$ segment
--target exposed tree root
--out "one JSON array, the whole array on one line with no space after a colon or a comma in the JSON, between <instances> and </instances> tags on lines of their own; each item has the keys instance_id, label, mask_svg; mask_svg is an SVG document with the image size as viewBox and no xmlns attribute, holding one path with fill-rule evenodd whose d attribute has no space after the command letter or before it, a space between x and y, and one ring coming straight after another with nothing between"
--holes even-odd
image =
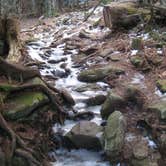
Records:
<instances>
[{"instance_id":1,"label":"exposed tree root","mask_svg":"<svg viewBox=\"0 0 166 166\"><path fill-rule=\"evenodd\" d=\"M28 161L30 166L40 166L41 165L40 162L35 159L32 155L32 154L24 150L20 149L16 149L15 153L17 153L15 154L26 159L28 160L26 161Z\"/></svg>"},{"instance_id":2,"label":"exposed tree root","mask_svg":"<svg viewBox=\"0 0 166 166\"><path fill-rule=\"evenodd\" d=\"M58 97L55 92L51 90L46 86L39 84L24 84L19 86L14 86L12 87L11 85L11 89L8 91L11 93L19 92L24 91L39 91L43 93L47 96L50 101L52 105L52 108L56 111L58 111L59 122L62 124L63 124L64 119L67 114L60 105L60 100L59 102ZM56 89L55 90L56 92Z\"/></svg>"},{"instance_id":3,"label":"exposed tree root","mask_svg":"<svg viewBox=\"0 0 166 166\"><path fill-rule=\"evenodd\" d=\"M14 155L16 152L16 155L18 155L25 158L26 159L30 162L33 163L37 166L39 165L40 166L40 162L38 161L33 157L34 153L32 150L27 147L26 146L23 140L10 128L6 121L3 117L1 113L0 114L0 128L2 128L11 138L11 148L10 155L9 153L7 157L8 159L8 165L11 166L12 166L12 163L11 162ZM17 149L16 151L17 144L20 148L23 148L21 149Z\"/></svg>"},{"instance_id":4,"label":"exposed tree root","mask_svg":"<svg viewBox=\"0 0 166 166\"><path fill-rule=\"evenodd\" d=\"M12 79L22 82L25 80L35 77L41 77L39 71L37 70L32 69L28 68L25 67L19 64L13 64L4 60L4 59L0 57L0 74L5 75L8 79L10 82Z\"/></svg>"}]
</instances>

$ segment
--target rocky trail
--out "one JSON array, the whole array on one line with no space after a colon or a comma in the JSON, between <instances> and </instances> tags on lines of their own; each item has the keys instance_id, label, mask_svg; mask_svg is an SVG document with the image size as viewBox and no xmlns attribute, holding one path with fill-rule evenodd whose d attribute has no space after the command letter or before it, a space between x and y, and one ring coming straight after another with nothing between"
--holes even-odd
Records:
<instances>
[{"instance_id":1,"label":"rocky trail","mask_svg":"<svg viewBox=\"0 0 166 166\"><path fill-rule=\"evenodd\" d=\"M28 141L29 146L39 153L36 159L43 158L50 161L53 166L107 166L111 165L116 166L162 166L166 165L165 157L166 139L166 66L165 27L155 28L150 31L146 31L142 24L130 30L122 30L116 27L110 28L104 27L108 22L109 17L104 13L109 11L108 7L102 6L98 6L92 15L84 22L87 15L84 11L65 13L58 17L49 19L33 20L22 22L21 37L25 44L21 63L25 66L32 68L21 73L10 86L5 84L6 78L2 77L0 81L0 90L4 94L0 96L4 104L3 109L5 118L11 120L17 120L19 124L11 122L14 130L23 140ZM125 27L129 20L134 24L132 17L128 18L120 24L116 22L119 18L115 16L115 25ZM12 78L19 72L21 67L14 67L8 64L12 68L17 69L14 74L9 72ZM25 84L18 84L18 81L25 81ZM0 64L6 63L0 58ZM89 9L88 14L94 9ZM33 161L33 166L38 165Z\"/></svg>"},{"instance_id":2,"label":"rocky trail","mask_svg":"<svg viewBox=\"0 0 166 166\"><path fill-rule=\"evenodd\" d=\"M51 26L46 24L43 29L42 25L38 27L35 36L38 40L27 44L28 52L31 58L40 62L39 68L42 76L52 83L57 88L67 91L75 101L75 105L71 107L64 105L65 109L68 114L63 126L54 125L55 139L60 146L49 155L56 156L55 166L68 165L91 165L95 166L110 165L104 160L108 160L119 165L132 163L134 165L157 165L160 160L163 166L163 154L162 149L164 149L165 131L164 123L165 119L165 79L165 61L164 48L156 48L155 42L149 33L142 32L138 33L133 30L126 33L120 32L114 33L103 25L101 18L103 7L98 7L93 16L91 16L87 22L83 22L84 16L84 12L75 12L58 17ZM79 150L71 150L75 148ZM106 158L101 157L106 155Z\"/></svg>"}]
</instances>

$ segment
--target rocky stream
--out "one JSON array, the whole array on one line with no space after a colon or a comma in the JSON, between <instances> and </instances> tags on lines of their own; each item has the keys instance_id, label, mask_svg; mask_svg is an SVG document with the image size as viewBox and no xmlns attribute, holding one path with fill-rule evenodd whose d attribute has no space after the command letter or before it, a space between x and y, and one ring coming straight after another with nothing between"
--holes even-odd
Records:
<instances>
[{"instance_id":1,"label":"rocky stream","mask_svg":"<svg viewBox=\"0 0 166 166\"><path fill-rule=\"evenodd\" d=\"M144 42L144 53L154 53L158 59L163 59L159 63L165 62L162 49L153 47L153 41L149 34L144 32L138 33L133 30L126 33L114 33L109 29L104 26L101 18L104 7L98 7L88 21L84 22L85 12L73 12L62 15L56 18L49 24L45 23L37 26L37 29L34 34L34 41L28 42L27 47L28 54L35 62L40 63L39 67L41 75L49 82L57 88L67 92L75 101L73 106L63 104L63 107L68 114L63 125L56 124L53 126L54 134L53 140L58 146L48 153L50 158L56 158L56 162L52 162L53 166L105 166L114 165L118 166L122 165L147 166L165 165L163 160L165 145L165 130L164 126L166 117L166 97L165 88L166 84L162 79L158 81L156 87L156 71L153 70L155 65L154 59L148 60L152 57L140 58L139 54L144 54L140 52L136 48L131 46L133 39L141 37ZM158 71L162 78L166 76L163 68ZM151 70L149 73L143 72Z\"/></svg>"}]
</instances>

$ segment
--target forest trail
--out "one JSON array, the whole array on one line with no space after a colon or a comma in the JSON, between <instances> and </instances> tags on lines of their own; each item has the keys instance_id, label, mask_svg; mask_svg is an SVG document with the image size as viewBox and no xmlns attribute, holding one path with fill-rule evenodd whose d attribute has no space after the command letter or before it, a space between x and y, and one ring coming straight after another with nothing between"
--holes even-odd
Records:
<instances>
[{"instance_id":1,"label":"forest trail","mask_svg":"<svg viewBox=\"0 0 166 166\"><path fill-rule=\"evenodd\" d=\"M116 119L121 123L121 118L125 119L124 128L116 123L113 130L110 126L109 130L117 132L117 137L122 139L112 138L108 139L115 139L115 145L110 145L115 154L115 161L116 165L122 164L147 162L149 164L157 164L160 159L162 164L163 147L161 147L161 138L165 138L164 130L165 112L166 91L165 87L166 71L166 65L165 47L156 47L157 43L151 35L143 31L139 32L136 28L128 32L124 31L114 32L104 26L102 19L102 15L103 7L98 7L92 16L85 22L83 22L85 14L84 12L71 12L49 20L44 20L38 21L37 25L28 30L27 28L22 29L22 37L26 39L28 55L37 63L40 72L44 79L57 88L66 91L71 95L75 102L74 106L63 105L68 115L63 126L55 125L54 127L55 137L53 141L57 144L56 150L53 149L49 154L51 158L57 159L53 166L60 166L64 165L69 166L73 165L80 166L105 166L109 165L102 156L102 151L105 150L107 159L112 161L113 154L105 148L110 148L106 146L107 137L103 138L102 134L108 127L109 122L107 118L114 114L121 117ZM91 138L99 141L104 140L104 148L99 147L98 152L94 151L97 144L92 145ZM86 127L95 124L97 127L92 128L88 128L86 134ZM93 134L94 128L99 132ZM75 150L75 148L81 148L81 150ZM123 148L120 146L123 141ZM97 130L100 125L101 130ZM120 110L122 115L118 114ZM165 32L160 29L161 33ZM119 141L116 146L116 141ZM80 144L77 139L81 142Z\"/></svg>"}]
</instances>

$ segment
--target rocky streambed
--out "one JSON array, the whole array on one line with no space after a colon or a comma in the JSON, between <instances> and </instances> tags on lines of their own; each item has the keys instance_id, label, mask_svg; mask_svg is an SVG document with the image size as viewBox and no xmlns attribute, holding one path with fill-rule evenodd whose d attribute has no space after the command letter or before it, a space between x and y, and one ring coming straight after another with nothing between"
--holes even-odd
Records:
<instances>
[{"instance_id":1,"label":"rocky streambed","mask_svg":"<svg viewBox=\"0 0 166 166\"><path fill-rule=\"evenodd\" d=\"M34 35L35 40L27 43L27 48L29 55L37 64L43 77L57 88L62 90L68 94L68 98L74 101L73 106L65 104L63 106L68 115L63 125L54 124L54 132L53 141L56 145L49 154L50 158L56 158L57 161L52 165L57 166L69 166L73 165L80 166L106 166L111 164L120 165L148 166L164 165L165 147L165 121L166 117L165 88L165 67L161 68L157 66L165 66L165 58L163 50L151 45L156 42L146 33L138 34L134 31L127 33L112 33L112 31L104 27L102 21L102 7L98 7L93 16L90 17L88 21L84 22L84 12L79 12L67 13L57 18L50 24L39 25L36 29ZM141 36L144 43L143 51L139 51L137 46L132 46L133 42L138 43L141 41L134 41ZM154 59L154 55L162 59L158 64ZM159 72L161 77L158 77Z\"/></svg>"}]
</instances>

